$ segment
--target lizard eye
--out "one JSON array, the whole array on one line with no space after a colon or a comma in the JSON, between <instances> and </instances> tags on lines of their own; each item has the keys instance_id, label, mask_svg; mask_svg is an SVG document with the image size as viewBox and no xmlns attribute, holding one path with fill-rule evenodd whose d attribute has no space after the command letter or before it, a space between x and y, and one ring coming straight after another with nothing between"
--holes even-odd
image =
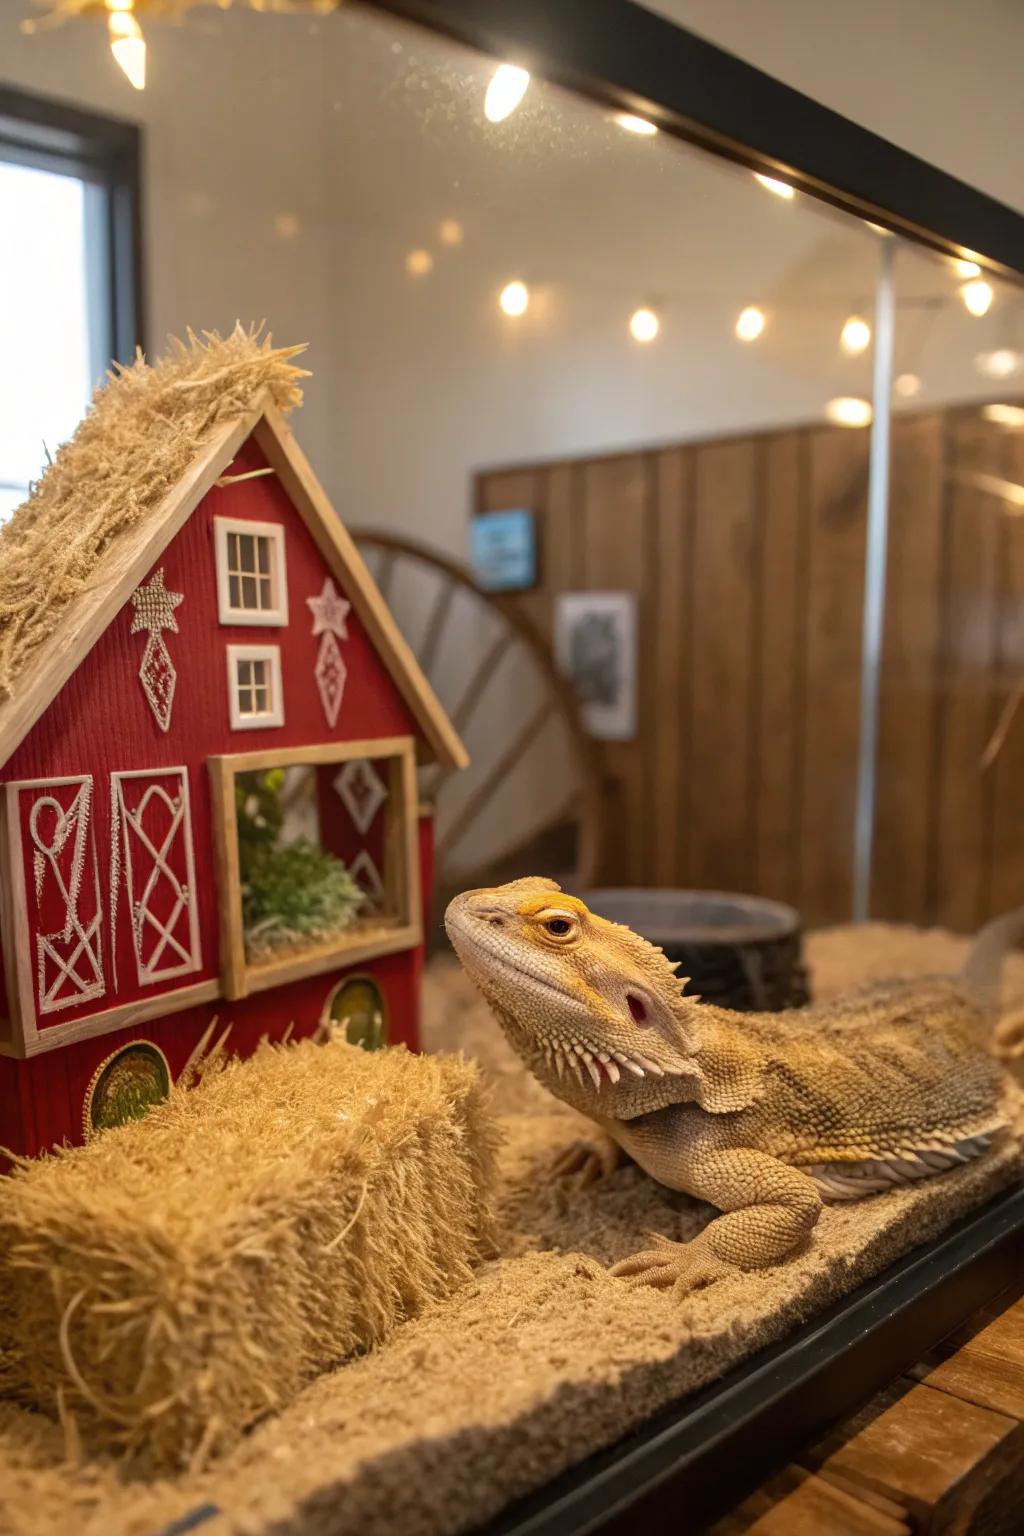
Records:
<instances>
[{"instance_id":1,"label":"lizard eye","mask_svg":"<svg viewBox=\"0 0 1024 1536\"><path fill-rule=\"evenodd\" d=\"M554 938L564 940L575 934L578 928L578 921L572 913L556 910L549 910L540 917L540 925L544 932Z\"/></svg>"}]
</instances>

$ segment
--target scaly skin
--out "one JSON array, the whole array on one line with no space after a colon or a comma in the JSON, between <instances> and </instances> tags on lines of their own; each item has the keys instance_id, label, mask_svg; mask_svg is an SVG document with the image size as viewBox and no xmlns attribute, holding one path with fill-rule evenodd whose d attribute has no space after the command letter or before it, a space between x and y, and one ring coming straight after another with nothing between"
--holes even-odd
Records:
<instances>
[{"instance_id":1,"label":"scaly skin","mask_svg":"<svg viewBox=\"0 0 1024 1536\"><path fill-rule=\"evenodd\" d=\"M600 1126L600 1140L568 1149L556 1171L596 1177L611 1170L623 1151L660 1183L705 1200L723 1212L690 1244L667 1242L624 1261L612 1271L636 1282L688 1292L733 1272L777 1264L808 1238L825 1200L856 1198L946 1170L982 1153L1005 1124L998 1105L1003 1074L984 1046L993 1023L989 972L1024 922L1005 919L983 934L962 976L897 981L864 988L832 1004L779 1014L739 1014L687 998L665 954L628 929L599 917L547 879L529 879L463 894L451 902L444 921L452 943L521 1058L545 1087Z\"/></svg>"}]
</instances>

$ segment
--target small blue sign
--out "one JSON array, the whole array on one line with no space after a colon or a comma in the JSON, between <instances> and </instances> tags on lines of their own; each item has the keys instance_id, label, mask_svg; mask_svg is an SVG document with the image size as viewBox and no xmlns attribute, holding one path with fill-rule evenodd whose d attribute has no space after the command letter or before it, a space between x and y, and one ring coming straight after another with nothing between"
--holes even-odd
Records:
<instances>
[{"instance_id":1,"label":"small blue sign","mask_svg":"<svg viewBox=\"0 0 1024 1536\"><path fill-rule=\"evenodd\" d=\"M516 591L534 587L537 578L536 541L534 513L527 509L511 509L476 515L471 523L471 559L475 577L480 587L487 591Z\"/></svg>"}]
</instances>

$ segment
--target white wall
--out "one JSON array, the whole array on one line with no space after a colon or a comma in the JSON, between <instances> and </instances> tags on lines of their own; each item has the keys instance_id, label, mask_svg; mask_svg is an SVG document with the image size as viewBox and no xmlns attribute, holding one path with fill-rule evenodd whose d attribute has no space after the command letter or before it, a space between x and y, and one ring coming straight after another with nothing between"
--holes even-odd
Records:
<instances>
[{"instance_id":1,"label":"white wall","mask_svg":"<svg viewBox=\"0 0 1024 1536\"><path fill-rule=\"evenodd\" d=\"M879 242L868 230L801 199L784 205L743 174L665 139L639 140L621 132L599 109L537 84L516 116L497 130L483 122L480 104L491 63L364 9L319 20L196 9L179 28L147 22L150 76L145 93L134 93L109 57L103 26L90 20L26 38L17 30L25 0L0 0L0 67L9 81L145 123L145 209L149 331L154 350L168 333L266 318L280 341L308 340L312 379L295 429L346 519L404 530L463 554L471 472L479 467L817 418L831 395L868 392L870 361L844 359L836 345L837 329L850 309L870 311ZM1009 343L1019 316L1007 300L983 323L965 321L948 267L905 260L901 287L910 303L900 337L899 368L926 368L924 399L986 390L969 366L976 349ZM845 13L842 5L727 4L689 5L691 22L761 17L762 63L778 69L782 45L762 18L770 11L799 59L828 51L806 39L795 18ZM496 291L512 275L530 280L536 300L522 322L510 323L496 310ZM625 323L634 305L652 300L664 314L663 336L649 349L630 342ZM735 314L750 301L765 305L773 318L762 342L745 349L731 335ZM405 276L404 254L419 244L434 250L436 270L420 282ZM467 238L456 251L439 244L436 225L444 216L461 219ZM943 26L929 34L940 54Z\"/></svg>"}]
</instances>

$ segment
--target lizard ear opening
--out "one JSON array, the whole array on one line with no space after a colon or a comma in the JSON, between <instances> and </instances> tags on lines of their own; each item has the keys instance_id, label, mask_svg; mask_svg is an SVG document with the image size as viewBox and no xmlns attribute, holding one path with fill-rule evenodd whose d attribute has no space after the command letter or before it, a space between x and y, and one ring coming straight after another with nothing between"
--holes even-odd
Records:
<instances>
[{"instance_id":1,"label":"lizard ear opening","mask_svg":"<svg viewBox=\"0 0 1024 1536\"><path fill-rule=\"evenodd\" d=\"M645 1000L636 992L627 992L626 999L630 1014L634 1022L641 1027L648 1026L650 1021L648 1010Z\"/></svg>"}]
</instances>

